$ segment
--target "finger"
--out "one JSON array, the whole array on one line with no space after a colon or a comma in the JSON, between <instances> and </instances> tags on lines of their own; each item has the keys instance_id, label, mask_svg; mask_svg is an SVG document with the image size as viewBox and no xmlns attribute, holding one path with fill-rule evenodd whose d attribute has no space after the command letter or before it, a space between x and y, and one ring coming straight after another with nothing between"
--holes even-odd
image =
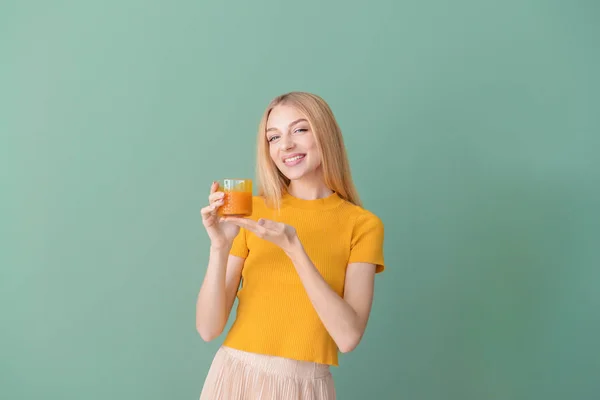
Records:
<instances>
[{"instance_id":1,"label":"finger","mask_svg":"<svg viewBox=\"0 0 600 400\"><path fill-rule=\"evenodd\" d=\"M261 226L256 225L254 226L249 228L245 228L249 231L252 232L256 235L261 238L265 238L270 235L270 231Z\"/></svg>"},{"instance_id":2,"label":"finger","mask_svg":"<svg viewBox=\"0 0 600 400\"><path fill-rule=\"evenodd\" d=\"M207 219L208 218L212 215L213 207L214 206L207 206L201 209L201 215L203 219Z\"/></svg>"},{"instance_id":3,"label":"finger","mask_svg":"<svg viewBox=\"0 0 600 400\"><path fill-rule=\"evenodd\" d=\"M216 213L216 209L221 205L217 202L214 203L201 209L201 214L203 217L208 217Z\"/></svg>"},{"instance_id":4,"label":"finger","mask_svg":"<svg viewBox=\"0 0 600 400\"><path fill-rule=\"evenodd\" d=\"M247 218L233 217L229 216L223 218L225 222L226 221L245 228L249 229L256 225L256 222Z\"/></svg>"},{"instance_id":5,"label":"finger","mask_svg":"<svg viewBox=\"0 0 600 400\"><path fill-rule=\"evenodd\" d=\"M217 191L219 187L219 182L215 181L214 180L211 186L210 192L211 194L217 192Z\"/></svg>"},{"instance_id":6,"label":"finger","mask_svg":"<svg viewBox=\"0 0 600 400\"><path fill-rule=\"evenodd\" d=\"M225 220L248 230L256 234L261 236L266 234L268 230L264 227L257 224L257 222L248 218L232 217L227 217L223 219Z\"/></svg>"},{"instance_id":7,"label":"finger","mask_svg":"<svg viewBox=\"0 0 600 400\"><path fill-rule=\"evenodd\" d=\"M257 223L259 226L263 226L268 229L276 230L280 227L280 223L267 219L261 218L257 221Z\"/></svg>"},{"instance_id":8,"label":"finger","mask_svg":"<svg viewBox=\"0 0 600 400\"><path fill-rule=\"evenodd\" d=\"M213 202L212 202L211 206L214 206L215 208L216 209L220 207L224 204L224 199L218 199Z\"/></svg>"},{"instance_id":9,"label":"finger","mask_svg":"<svg viewBox=\"0 0 600 400\"><path fill-rule=\"evenodd\" d=\"M222 192L218 191L218 192L211 193L209 196L209 202L211 203L217 200L225 198L224 197L224 192Z\"/></svg>"},{"instance_id":10,"label":"finger","mask_svg":"<svg viewBox=\"0 0 600 400\"><path fill-rule=\"evenodd\" d=\"M268 234L273 235L278 235L284 232L285 228L285 226L283 223L261 218L261 219L258 220L257 224L258 226L262 226Z\"/></svg>"}]
</instances>

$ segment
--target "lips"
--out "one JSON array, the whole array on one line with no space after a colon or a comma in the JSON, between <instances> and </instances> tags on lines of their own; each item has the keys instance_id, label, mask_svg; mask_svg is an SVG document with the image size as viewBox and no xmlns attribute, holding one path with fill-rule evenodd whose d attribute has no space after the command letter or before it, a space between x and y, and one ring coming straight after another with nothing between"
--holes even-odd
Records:
<instances>
[{"instance_id":1,"label":"lips","mask_svg":"<svg viewBox=\"0 0 600 400\"><path fill-rule=\"evenodd\" d=\"M300 153L297 153L289 155L283 157L283 163L288 166L292 166L297 164L303 160L305 158L306 154Z\"/></svg>"}]
</instances>

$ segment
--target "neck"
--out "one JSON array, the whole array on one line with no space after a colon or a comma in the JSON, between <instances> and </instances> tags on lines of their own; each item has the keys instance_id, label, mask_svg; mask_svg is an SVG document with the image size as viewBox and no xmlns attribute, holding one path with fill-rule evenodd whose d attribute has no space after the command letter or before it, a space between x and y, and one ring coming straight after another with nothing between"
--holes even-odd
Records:
<instances>
[{"instance_id":1,"label":"neck","mask_svg":"<svg viewBox=\"0 0 600 400\"><path fill-rule=\"evenodd\" d=\"M331 195L334 192L329 188L328 188L322 180L315 181L299 180L290 182L287 190L290 195L297 198L305 200L313 200L325 198Z\"/></svg>"}]
</instances>

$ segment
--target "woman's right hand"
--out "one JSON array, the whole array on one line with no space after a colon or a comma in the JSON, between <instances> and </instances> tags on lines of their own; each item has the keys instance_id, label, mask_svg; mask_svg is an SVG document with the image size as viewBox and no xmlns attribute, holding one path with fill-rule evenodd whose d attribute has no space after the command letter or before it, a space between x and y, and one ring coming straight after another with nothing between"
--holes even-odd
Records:
<instances>
[{"instance_id":1,"label":"woman's right hand","mask_svg":"<svg viewBox=\"0 0 600 400\"><path fill-rule=\"evenodd\" d=\"M211 246L219 248L224 248L230 246L240 230L239 226L223 221L217 214L218 208L223 205L223 192L218 191L219 186L218 182L214 182L211 186L209 198L209 205L201 209L201 213L203 224L208 234L211 241Z\"/></svg>"}]
</instances>

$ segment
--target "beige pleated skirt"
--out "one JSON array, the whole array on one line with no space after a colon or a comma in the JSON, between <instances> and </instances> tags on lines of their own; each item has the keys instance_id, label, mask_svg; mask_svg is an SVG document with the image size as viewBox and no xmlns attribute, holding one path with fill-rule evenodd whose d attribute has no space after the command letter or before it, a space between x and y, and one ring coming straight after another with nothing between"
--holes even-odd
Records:
<instances>
[{"instance_id":1,"label":"beige pleated skirt","mask_svg":"<svg viewBox=\"0 0 600 400\"><path fill-rule=\"evenodd\" d=\"M217 352L208 373L199 400L331 400L336 398L333 378L328 365L271 356L250 353L222 346Z\"/></svg>"}]
</instances>

